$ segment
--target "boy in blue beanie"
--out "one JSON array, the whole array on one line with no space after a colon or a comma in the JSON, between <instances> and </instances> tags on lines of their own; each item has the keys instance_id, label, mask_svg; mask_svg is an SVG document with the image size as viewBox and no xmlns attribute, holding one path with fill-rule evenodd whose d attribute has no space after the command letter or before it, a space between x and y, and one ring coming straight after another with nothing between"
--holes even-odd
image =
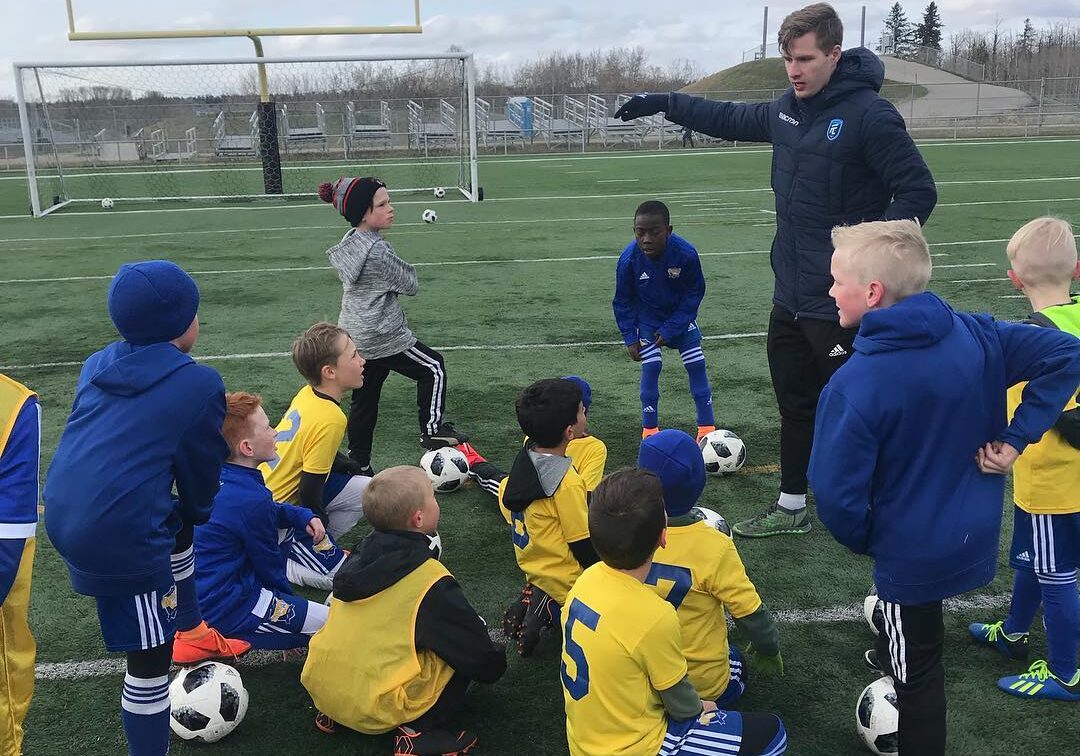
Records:
<instances>
[{"instance_id":1,"label":"boy in blue beanie","mask_svg":"<svg viewBox=\"0 0 1080 756\"><path fill-rule=\"evenodd\" d=\"M957 312L926 288L932 267L928 245L916 220L870 222L833 229L832 289L842 328L858 327L853 354L824 387L817 409L809 475L821 520L838 541L856 553L872 556L876 588L883 605L883 622L876 649L864 656L868 664L892 676L897 694L900 756L941 756L946 753L946 713L942 600L989 584L996 572L1005 476L1023 449L1047 433L1080 383L1080 341L1069 333ZM1029 382L1010 422L1007 415L1006 388L1022 381Z\"/></svg>"},{"instance_id":2,"label":"boy in blue beanie","mask_svg":"<svg viewBox=\"0 0 1080 756\"><path fill-rule=\"evenodd\" d=\"M199 290L192 278L171 261L155 260L121 265L108 290L109 315L122 338L89 357L81 369L74 404L47 475L44 497L48 510L47 533L68 567L75 592L95 597L105 648L127 654L127 669L121 702L123 723L131 756L161 756L169 751L169 672L170 662L191 663L211 658L231 659L251 648L247 642L226 639L201 620L194 578L193 527L208 519L228 448L221 433L225 404L223 380L213 369L195 363L189 354L198 337Z\"/></svg>"},{"instance_id":3,"label":"boy in blue beanie","mask_svg":"<svg viewBox=\"0 0 1080 756\"><path fill-rule=\"evenodd\" d=\"M642 406L642 438L658 431L659 376L662 368L662 347L678 350L686 371L696 410L699 439L716 429L712 401L712 393L701 344L702 338L696 322L698 310L705 293L705 283L697 251L689 242L672 232L669 210L665 204L656 200L643 203L635 210L634 225L635 240L624 249L617 263L616 284L613 307L615 319L631 359L641 363L640 397Z\"/></svg>"},{"instance_id":4,"label":"boy in blue beanie","mask_svg":"<svg viewBox=\"0 0 1080 756\"><path fill-rule=\"evenodd\" d=\"M644 583L677 609L690 681L703 699L715 701L719 708L730 708L745 691L747 679L743 654L735 647L729 647L725 608L730 612L738 629L751 640L747 650L755 667L783 674L777 624L747 574L731 537L713 528L695 507L706 481L702 453L692 437L681 431L667 428L642 441L637 467L654 473L662 484L668 531L666 547L657 553Z\"/></svg>"}]
</instances>

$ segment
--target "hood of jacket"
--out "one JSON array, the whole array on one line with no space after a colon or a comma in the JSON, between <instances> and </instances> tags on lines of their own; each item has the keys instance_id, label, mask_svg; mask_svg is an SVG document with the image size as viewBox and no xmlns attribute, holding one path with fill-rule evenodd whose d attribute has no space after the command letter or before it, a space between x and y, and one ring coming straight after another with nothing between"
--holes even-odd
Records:
<instances>
[{"instance_id":1,"label":"hood of jacket","mask_svg":"<svg viewBox=\"0 0 1080 756\"><path fill-rule=\"evenodd\" d=\"M333 595L343 601L353 601L371 597L395 584L433 556L429 548L429 537L420 532L399 530L374 531L364 538L359 547L350 554L333 579Z\"/></svg>"},{"instance_id":2,"label":"hood of jacket","mask_svg":"<svg viewBox=\"0 0 1080 756\"><path fill-rule=\"evenodd\" d=\"M104 392L119 396L136 396L145 392L179 369L194 363L193 359L168 342L145 345L134 345L124 340L109 345L96 355L96 361L91 367L89 382Z\"/></svg>"},{"instance_id":3,"label":"hood of jacket","mask_svg":"<svg viewBox=\"0 0 1080 756\"><path fill-rule=\"evenodd\" d=\"M502 503L511 512L522 512L531 502L552 496L558 488L572 464L571 458L552 454L543 454L533 451L532 444L528 442L519 452L512 465Z\"/></svg>"},{"instance_id":4,"label":"hood of jacket","mask_svg":"<svg viewBox=\"0 0 1080 756\"><path fill-rule=\"evenodd\" d=\"M927 291L909 297L887 308L867 312L863 317L854 345L857 351L864 354L873 354L904 349L928 347L940 341L951 332L954 326L953 312L950 306L934 293Z\"/></svg>"},{"instance_id":5,"label":"hood of jacket","mask_svg":"<svg viewBox=\"0 0 1080 756\"><path fill-rule=\"evenodd\" d=\"M831 78L823 93L827 100L837 99L859 89L870 88L879 93L884 80L885 66L876 54L863 46L844 51Z\"/></svg>"}]
</instances>

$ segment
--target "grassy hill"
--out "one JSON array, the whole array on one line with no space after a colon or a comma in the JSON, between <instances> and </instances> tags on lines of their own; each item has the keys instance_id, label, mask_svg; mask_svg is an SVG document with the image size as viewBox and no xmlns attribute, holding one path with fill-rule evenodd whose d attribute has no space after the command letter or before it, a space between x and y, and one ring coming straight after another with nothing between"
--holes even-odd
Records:
<instances>
[{"instance_id":1,"label":"grassy hill","mask_svg":"<svg viewBox=\"0 0 1080 756\"><path fill-rule=\"evenodd\" d=\"M744 62L705 77L684 87L681 92L693 94L701 94L720 99L757 101L771 99L787 89L789 85L782 57ZM912 85L885 79L881 93L894 103L910 99L914 93L916 99L926 94L926 89L920 85Z\"/></svg>"}]
</instances>

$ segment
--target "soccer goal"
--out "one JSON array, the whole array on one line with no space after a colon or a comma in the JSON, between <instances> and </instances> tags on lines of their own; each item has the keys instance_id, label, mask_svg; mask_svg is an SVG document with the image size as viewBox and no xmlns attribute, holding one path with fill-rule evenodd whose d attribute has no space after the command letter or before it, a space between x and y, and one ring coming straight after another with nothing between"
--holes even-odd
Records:
<instances>
[{"instance_id":1,"label":"soccer goal","mask_svg":"<svg viewBox=\"0 0 1080 756\"><path fill-rule=\"evenodd\" d=\"M32 213L40 217L70 204L111 199L114 203L247 201L314 196L319 183L345 175L374 175L383 179L395 193L455 188L471 202L483 198L477 183L477 127L472 54L459 52L442 54L313 58L262 58L139 62L15 63L15 77ZM438 115L439 138L418 140L415 131L416 108Z\"/></svg>"}]
</instances>

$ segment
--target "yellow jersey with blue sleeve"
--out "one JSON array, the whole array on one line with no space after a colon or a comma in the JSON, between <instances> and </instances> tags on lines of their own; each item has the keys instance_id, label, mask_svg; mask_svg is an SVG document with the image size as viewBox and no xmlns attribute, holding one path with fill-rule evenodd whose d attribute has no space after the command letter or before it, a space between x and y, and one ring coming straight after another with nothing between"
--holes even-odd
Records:
<instances>
[{"instance_id":1,"label":"yellow jersey with blue sleeve","mask_svg":"<svg viewBox=\"0 0 1080 756\"><path fill-rule=\"evenodd\" d=\"M346 430L347 418L336 401L317 392L307 384L296 395L277 427L276 458L259 466L266 485L271 491L276 502L299 504L299 483L302 472L326 475L330 472Z\"/></svg>"},{"instance_id":2,"label":"yellow jersey with blue sleeve","mask_svg":"<svg viewBox=\"0 0 1080 756\"><path fill-rule=\"evenodd\" d=\"M1070 514L1080 512L1080 449L1073 447L1056 429L1051 429L1037 442L1028 446L1014 464L1013 492L1015 504L1026 512L1034 514ZM1070 303L1045 308L1031 318L1034 323L1044 322L1040 316L1051 322L1045 326L1054 327L1080 337L1080 295ZM1008 391L1008 415L1010 421L1022 398L1026 382L1011 387ZM1079 387L1062 411L1077 412Z\"/></svg>"},{"instance_id":3,"label":"yellow jersey with blue sleeve","mask_svg":"<svg viewBox=\"0 0 1080 756\"><path fill-rule=\"evenodd\" d=\"M592 435L570 440L565 453L572 459L574 467L585 482L587 491L591 493L598 486L604 475L607 456L607 448L603 441Z\"/></svg>"},{"instance_id":4,"label":"yellow jersey with blue sleeve","mask_svg":"<svg viewBox=\"0 0 1080 756\"><path fill-rule=\"evenodd\" d=\"M635 578L599 562L584 571L571 590L562 609L563 641L561 669L569 750L573 756L657 756L663 743L668 724L660 693L678 684L687 673L678 619L673 608Z\"/></svg>"},{"instance_id":5,"label":"yellow jersey with blue sleeve","mask_svg":"<svg viewBox=\"0 0 1080 756\"><path fill-rule=\"evenodd\" d=\"M501 481L498 495L500 511L509 525L517 563L529 582L541 589L562 606L571 587L582 572L581 565L569 548L569 544L589 538L587 492L585 482L570 460L552 455L536 455L523 447L509 475ZM544 490L541 482L545 476L536 470L537 466L551 468L559 465L561 460L563 467L558 468L562 476L551 493Z\"/></svg>"},{"instance_id":6,"label":"yellow jersey with blue sleeve","mask_svg":"<svg viewBox=\"0 0 1080 756\"><path fill-rule=\"evenodd\" d=\"M730 678L729 647L725 608L736 618L745 617L757 611L762 603L756 588L750 580L732 539L702 520L687 525L668 527L666 548L658 549L645 583L676 610L681 630L683 652L686 659L690 681L703 699L716 700L726 691Z\"/></svg>"}]
</instances>

